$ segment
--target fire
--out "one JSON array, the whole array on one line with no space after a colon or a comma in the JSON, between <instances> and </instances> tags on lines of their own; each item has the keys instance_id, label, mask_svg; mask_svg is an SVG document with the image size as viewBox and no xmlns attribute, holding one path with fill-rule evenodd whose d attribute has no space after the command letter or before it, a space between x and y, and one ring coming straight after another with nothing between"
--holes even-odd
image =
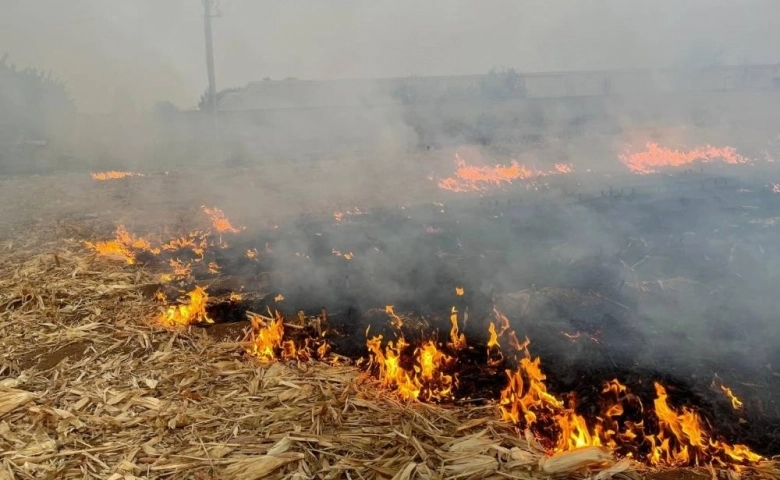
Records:
<instances>
[{"instance_id":1,"label":"fire","mask_svg":"<svg viewBox=\"0 0 780 480\"><path fill-rule=\"evenodd\" d=\"M771 186L772 192L775 193L780 193L780 183L772 183Z\"/></svg>"},{"instance_id":2,"label":"fire","mask_svg":"<svg viewBox=\"0 0 780 480\"><path fill-rule=\"evenodd\" d=\"M177 259L172 259L168 262L172 271L170 275L173 278L178 278L182 279L187 278L191 275L192 269L192 265L189 263L185 263Z\"/></svg>"},{"instance_id":3,"label":"fire","mask_svg":"<svg viewBox=\"0 0 780 480\"><path fill-rule=\"evenodd\" d=\"M543 171L534 169L521 165L513 159L509 165L481 166L469 165L456 153L456 168L455 177L444 178L437 183L440 188L454 192L474 192L483 191L493 187L500 187L518 180L525 180L536 177L554 174L571 173L572 169L571 165L557 163L552 171Z\"/></svg>"},{"instance_id":4,"label":"fire","mask_svg":"<svg viewBox=\"0 0 780 480\"><path fill-rule=\"evenodd\" d=\"M723 384L719 382L717 375L715 380L713 380L712 384L712 388L716 388L723 392L724 395L729 399L734 410L738 410L742 409L744 405L742 401L736 396L730 388Z\"/></svg>"},{"instance_id":5,"label":"fire","mask_svg":"<svg viewBox=\"0 0 780 480\"><path fill-rule=\"evenodd\" d=\"M709 145L698 147L685 151L662 147L655 143L647 143L645 151L641 152L623 154L619 157L622 163L634 173L641 174L657 173L660 168L688 166L696 162L709 163L719 160L729 164L743 164L748 163L748 159L738 154L733 147L714 147Z\"/></svg>"},{"instance_id":6,"label":"fire","mask_svg":"<svg viewBox=\"0 0 780 480\"><path fill-rule=\"evenodd\" d=\"M456 350L460 350L466 347L466 339L465 334L459 333L458 318L458 312L455 307L452 307L451 316L450 315L451 325L450 335L451 343L452 347Z\"/></svg>"},{"instance_id":7,"label":"fire","mask_svg":"<svg viewBox=\"0 0 780 480\"><path fill-rule=\"evenodd\" d=\"M133 176L143 176L143 174L135 173L127 171L107 171L103 172L92 172L91 177L93 180L102 181L117 179L120 179Z\"/></svg>"},{"instance_id":8,"label":"fire","mask_svg":"<svg viewBox=\"0 0 780 480\"><path fill-rule=\"evenodd\" d=\"M390 322L393 327L400 329L403 325L403 321L394 311L394 305L386 305L385 312L391 317Z\"/></svg>"},{"instance_id":9,"label":"fire","mask_svg":"<svg viewBox=\"0 0 780 480\"><path fill-rule=\"evenodd\" d=\"M730 445L715 439L708 433L700 416L691 408L676 409L669 404L667 391L660 383L655 382L656 395L653 412L658 424L656 433L646 432L643 419L638 422L620 421L629 407L643 413L641 402L616 379L606 383L602 391L603 405L600 415L590 422L577 413L573 400L565 402L548 392L545 383L546 377L541 368L540 358L531 358L528 339L515 348L521 357L515 370L507 370L508 384L502 391L498 407L503 420L518 424L537 434L542 442L553 441L549 447L552 452L563 452L585 447L608 447L626 456L637 458L644 457L651 465L666 466L688 466L719 462L725 466L728 462L748 463L761 461L762 457L743 445ZM489 348L496 346L501 335L497 334L495 324L489 326Z\"/></svg>"},{"instance_id":10,"label":"fire","mask_svg":"<svg viewBox=\"0 0 780 480\"><path fill-rule=\"evenodd\" d=\"M189 303L185 304L171 306L159 317L159 321L166 326L179 326L188 325L196 323L214 323L208 316L206 311L206 307L208 296L202 288L197 285L194 290L188 293Z\"/></svg>"},{"instance_id":11,"label":"fire","mask_svg":"<svg viewBox=\"0 0 780 480\"><path fill-rule=\"evenodd\" d=\"M145 239L133 235L128 232L124 226L121 225L117 227L115 234L115 239L93 243L85 241L85 245L100 255L115 259L122 259L128 264L134 264L136 255L135 251L153 250L149 242Z\"/></svg>"},{"instance_id":12,"label":"fire","mask_svg":"<svg viewBox=\"0 0 780 480\"><path fill-rule=\"evenodd\" d=\"M454 377L443 372L454 363L454 359L442 352L432 340L426 342L414 351L414 361L411 368L404 368L402 358L409 345L402 336L396 342L390 341L382 350L382 335L378 335L366 341L370 354L370 361L369 366L377 368L379 381L383 387L394 389L403 399L412 400L439 401L451 398L455 381Z\"/></svg>"},{"instance_id":13,"label":"fire","mask_svg":"<svg viewBox=\"0 0 780 480\"><path fill-rule=\"evenodd\" d=\"M464 288L462 287L456 287L455 290L456 295L459 296L463 296L465 292Z\"/></svg>"},{"instance_id":14,"label":"fire","mask_svg":"<svg viewBox=\"0 0 780 480\"><path fill-rule=\"evenodd\" d=\"M205 214L209 216L212 222L212 224L215 230L220 233L239 233L242 229L234 227L232 225L226 217L223 211L216 207L208 207L204 206L201 207Z\"/></svg>"},{"instance_id":15,"label":"fire","mask_svg":"<svg viewBox=\"0 0 780 480\"><path fill-rule=\"evenodd\" d=\"M284 358L290 358L295 356L295 345L292 341L283 342L284 334L284 326L283 319L277 310L275 316L270 316L252 315L250 318L252 329L249 345L248 353L265 362L272 361L278 357L277 353L281 350L284 354Z\"/></svg>"}]
</instances>

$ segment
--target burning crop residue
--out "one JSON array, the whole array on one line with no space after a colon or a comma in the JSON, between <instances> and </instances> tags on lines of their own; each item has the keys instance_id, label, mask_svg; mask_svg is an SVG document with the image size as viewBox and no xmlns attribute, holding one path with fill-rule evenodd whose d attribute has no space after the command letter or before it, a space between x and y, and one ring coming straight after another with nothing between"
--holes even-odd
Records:
<instances>
[{"instance_id":1,"label":"burning crop residue","mask_svg":"<svg viewBox=\"0 0 780 480\"><path fill-rule=\"evenodd\" d=\"M710 163L718 161L733 165L749 163L749 159L738 154L733 147L715 147L708 145L687 150L677 150L660 146L656 143L648 143L643 151L623 154L619 156L620 161L633 173L642 174L658 173L664 169L678 167L688 167L697 163Z\"/></svg>"},{"instance_id":2,"label":"burning crop residue","mask_svg":"<svg viewBox=\"0 0 780 480\"><path fill-rule=\"evenodd\" d=\"M487 347L487 366L506 365L506 382L496 402L502 419L532 433L544 448L552 454L574 451L586 447L607 448L619 456L655 466L673 467L714 465L722 467L760 462L763 458L744 445L732 445L712 436L708 431L706 421L693 409L687 407L675 408L666 389L661 383L654 382L655 395L649 408L625 385L614 379L604 384L601 395L600 410L597 414L586 416L578 412L576 400L572 395L560 397L549 391L540 358L531 356L529 349L530 340L519 341L506 316L494 309L496 321L490 323ZM414 346L401 335L395 340L384 343L381 334L367 340L370 358L368 370L375 374L381 387L391 389L404 399L440 402L455 399L459 378L459 350L465 347L465 338L442 346L434 340L423 340ZM387 310L394 329L404 324L389 306ZM720 385L736 408L741 405L728 388ZM457 327L454 323L450 338L458 338Z\"/></svg>"},{"instance_id":3,"label":"burning crop residue","mask_svg":"<svg viewBox=\"0 0 780 480\"><path fill-rule=\"evenodd\" d=\"M85 242L86 246L102 256L110 258L124 261L128 264L135 264L136 251L155 251L146 239L130 234L124 226L121 225L117 227L115 234L115 239L111 240L95 242Z\"/></svg>"},{"instance_id":4,"label":"burning crop residue","mask_svg":"<svg viewBox=\"0 0 780 480\"><path fill-rule=\"evenodd\" d=\"M539 177L556 174L572 173L572 166L567 164L556 164L553 170L547 171L537 170L524 166L513 160L509 165L481 166L469 165L456 153L456 169L455 176L442 179L438 182L438 186L442 189L454 192L480 192L495 188L506 186L516 181L527 180Z\"/></svg>"},{"instance_id":5,"label":"burning crop residue","mask_svg":"<svg viewBox=\"0 0 780 480\"><path fill-rule=\"evenodd\" d=\"M213 320L209 318L206 311L206 307L208 296L202 287L194 287L196 288L187 294L189 301L181 304L170 306L159 318L159 322L164 325L170 327L188 325L196 323L213 323Z\"/></svg>"},{"instance_id":6,"label":"burning crop residue","mask_svg":"<svg viewBox=\"0 0 780 480\"><path fill-rule=\"evenodd\" d=\"M132 177L144 176L143 174L126 171L107 171L103 172L92 172L90 177L94 180L101 181L114 180Z\"/></svg>"},{"instance_id":7,"label":"burning crop residue","mask_svg":"<svg viewBox=\"0 0 780 480\"><path fill-rule=\"evenodd\" d=\"M555 391L554 383L549 382L541 358L532 356L529 339L519 340L507 316L494 307L483 338L465 334L469 313L466 300L473 290L457 282L445 288L453 300L434 320L417 322L416 314L398 313L392 305L385 306L381 334L370 329L356 333L365 341L366 362L353 352L345 355L334 339L341 335L323 307L319 314L283 312L285 296L271 289L250 310L245 307L239 314L250 326L243 343L245 355L260 362L321 360L333 364L351 358L364 367L367 375L384 395L392 392L405 400L438 403L487 403L493 406L498 417L533 438L552 456L588 447L605 449L620 457L657 467L710 466L738 469L764 460L745 445L729 443L715 433L703 413L691 406L680 404L674 387L649 377L645 387L616 378L603 383L598 400L588 399L583 408L574 392ZM253 290L240 288L220 292L204 279L216 279L230 270L220 263L220 254L228 247L222 235L239 234L244 230L233 226L220 209L203 207L212 228L191 232L164 242L153 242L118 227L115 240L87 244L96 254L163 269L163 284L156 297L164 304L156 321L169 328L222 322L212 308L252 301ZM236 240L235 253L242 264L257 264L274 255L267 243L243 244ZM737 410L745 408L741 400L720 381L712 386ZM342 257L350 262L335 262L346 268L360 262L364 256L325 248L322 254ZM599 344L595 333L560 333L573 342L582 337L584 343ZM341 230L348 228L342 216L333 218ZM473 385L487 379L488 387ZM354 344L355 336L345 340ZM652 385L652 394L645 391Z\"/></svg>"}]
</instances>

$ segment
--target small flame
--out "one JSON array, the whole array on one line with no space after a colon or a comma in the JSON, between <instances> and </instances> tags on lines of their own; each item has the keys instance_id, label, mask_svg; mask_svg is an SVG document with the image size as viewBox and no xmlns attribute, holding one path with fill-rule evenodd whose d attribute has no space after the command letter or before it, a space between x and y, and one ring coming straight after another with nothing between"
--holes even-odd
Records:
<instances>
[{"instance_id":1,"label":"small flame","mask_svg":"<svg viewBox=\"0 0 780 480\"><path fill-rule=\"evenodd\" d=\"M723 384L718 382L719 379L716 376L716 380L713 380L711 387L715 388L719 388L730 401L734 410L738 410L742 409L744 405L742 401L736 396L730 388Z\"/></svg>"},{"instance_id":2,"label":"small flame","mask_svg":"<svg viewBox=\"0 0 780 480\"><path fill-rule=\"evenodd\" d=\"M244 228L237 228L232 226L222 210L216 207L209 207L203 206L202 208L205 214L209 216L212 222L212 224L215 230L220 233L238 233Z\"/></svg>"},{"instance_id":3,"label":"small flame","mask_svg":"<svg viewBox=\"0 0 780 480\"><path fill-rule=\"evenodd\" d=\"M748 159L738 154L733 147L715 147L708 145L685 151L662 147L655 143L647 143L645 152L627 153L620 155L619 159L632 173L643 174L657 173L660 168L688 166L696 162L708 163L719 160L729 164L743 164L748 163Z\"/></svg>"},{"instance_id":4,"label":"small flame","mask_svg":"<svg viewBox=\"0 0 780 480\"><path fill-rule=\"evenodd\" d=\"M403 325L403 321L394 311L394 305L386 305L385 312L391 317L390 324L394 327L400 329Z\"/></svg>"},{"instance_id":5,"label":"small flame","mask_svg":"<svg viewBox=\"0 0 780 480\"><path fill-rule=\"evenodd\" d=\"M172 270L171 277L174 278L187 278L191 275L192 265L189 263L185 263L177 259L172 259L168 262Z\"/></svg>"},{"instance_id":6,"label":"small flame","mask_svg":"<svg viewBox=\"0 0 780 480\"><path fill-rule=\"evenodd\" d=\"M103 172L92 172L90 175L93 180L102 181L118 179L134 176L143 176L142 174L125 171L107 171Z\"/></svg>"},{"instance_id":7,"label":"small flame","mask_svg":"<svg viewBox=\"0 0 780 480\"><path fill-rule=\"evenodd\" d=\"M253 259L257 257L258 253L257 249L255 248L253 249L248 249L246 252L246 257L250 259Z\"/></svg>"},{"instance_id":8,"label":"small flame","mask_svg":"<svg viewBox=\"0 0 780 480\"><path fill-rule=\"evenodd\" d=\"M283 295L280 293L274 297L274 301L278 303L284 301L285 299L284 295Z\"/></svg>"},{"instance_id":9,"label":"small flame","mask_svg":"<svg viewBox=\"0 0 780 480\"><path fill-rule=\"evenodd\" d=\"M463 296L465 292L464 288L462 287L455 287L455 292L457 296Z\"/></svg>"},{"instance_id":10,"label":"small flame","mask_svg":"<svg viewBox=\"0 0 780 480\"><path fill-rule=\"evenodd\" d=\"M451 322L450 338L452 347L456 350L460 350L466 347L466 339L465 334L459 333L458 318L458 312L453 305L450 318Z\"/></svg>"},{"instance_id":11,"label":"small flame","mask_svg":"<svg viewBox=\"0 0 780 480\"><path fill-rule=\"evenodd\" d=\"M208 296L204 290L197 285L194 290L188 293L189 303L185 304L171 306L159 317L159 321L166 326L179 326L188 325L196 323L214 323L207 315L206 307Z\"/></svg>"},{"instance_id":12,"label":"small flame","mask_svg":"<svg viewBox=\"0 0 780 480\"><path fill-rule=\"evenodd\" d=\"M124 226L121 225L117 227L115 234L115 239L107 241L102 241L94 243L90 242L85 242L86 246L102 256L118 259L122 259L128 264L135 264L135 250L153 250L149 242L145 238L136 237L128 232Z\"/></svg>"}]
</instances>

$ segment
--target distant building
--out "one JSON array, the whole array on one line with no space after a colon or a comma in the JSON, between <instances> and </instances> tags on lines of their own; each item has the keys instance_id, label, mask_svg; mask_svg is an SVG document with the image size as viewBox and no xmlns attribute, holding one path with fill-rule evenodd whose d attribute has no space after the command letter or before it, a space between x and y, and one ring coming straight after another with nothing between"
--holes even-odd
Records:
<instances>
[{"instance_id":1,"label":"distant building","mask_svg":"<svg viewBox=\"0 0 780 480\"><path fill-rule=\"evenodd\" d=\"M613 71L553 72L515 74L516 78L504 77L505 73L484 75L333 80L322 81L290 79L286 80L267 80L252 82L240 91L228 94L220 101L219 110L226 111L273 110L284 109L310 109L336 107L371 107L471 101L498 100L505 98L551 98L609 96L630 96L701 91L753 91L780 90L780 64L770 65L728 66L684 70L680 69Z\"/></svg>"}]
</instances>

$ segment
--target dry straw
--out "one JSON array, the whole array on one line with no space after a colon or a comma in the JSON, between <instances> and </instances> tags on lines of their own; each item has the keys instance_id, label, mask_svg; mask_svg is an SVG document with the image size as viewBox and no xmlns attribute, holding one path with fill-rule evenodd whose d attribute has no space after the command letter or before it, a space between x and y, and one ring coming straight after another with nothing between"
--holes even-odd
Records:
<instances>
[{"instance_id":1,"label":"dry straw","mask_svg":"<svg viewBox=\"0 0 780 480\"><path fill-rule=\"evenodd\" d=\"M131 479L135 478L242 479L521 479L557 477L632 478L659 476L666 478L705 478L716 472L650 472L629 461L618 461L599 449L587 449L549 458L534 440L498 420L494 407L443 407L398 401L355 368L326 366L314 363L262 365L243 355L238 333L234 341L217 341L201 329L171 332L148 322L160 308L143 293L151 278L139 267L127 267L89 256L76 245L59 243L26 247L11 244L0 258L0 479L67 478ZM743 470L742 474L779 478L773 463Z\"/></svg>"}]
</instances>

